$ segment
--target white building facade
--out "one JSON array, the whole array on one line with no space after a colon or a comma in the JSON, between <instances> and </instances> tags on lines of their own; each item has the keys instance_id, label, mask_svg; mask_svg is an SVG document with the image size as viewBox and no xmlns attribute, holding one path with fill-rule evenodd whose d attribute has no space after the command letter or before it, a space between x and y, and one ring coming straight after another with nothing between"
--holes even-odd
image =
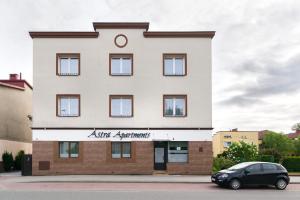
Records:
<instances>
[{"instance_id":1,"label":"white building facade","mask_svg":"<svg viewBox=\"0 0 300 200\"><path fill-rule=\"evenodd\" d=\"M170 174L210 174L212 162L212 139L211 132L212 128L211 65L211 42L215 32L154 32L148 31L149 23L94 23L94 32L30 32L33 42L33 83L35 88L33 94L33 157L33 175L56 174L151 174L156 170L163 170Z\"/></svg>"}]
</instances>

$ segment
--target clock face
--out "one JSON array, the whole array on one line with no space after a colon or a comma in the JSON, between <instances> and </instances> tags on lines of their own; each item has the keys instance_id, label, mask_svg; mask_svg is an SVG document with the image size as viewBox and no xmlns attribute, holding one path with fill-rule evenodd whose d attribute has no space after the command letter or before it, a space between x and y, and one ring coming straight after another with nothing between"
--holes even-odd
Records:
<instances>
[{"instance_id":1,"label":"clock face","mask_svg":"<svg viewBox=\"0 0 300 200\"><path fill-rule=\"evenodd\" d=\"M115 37L114 41L116 46L120 48L122 48L126 46L128 42L128 41L127 37L123 34L119 34L116 36Z\"/></svg>"}]
</instances>

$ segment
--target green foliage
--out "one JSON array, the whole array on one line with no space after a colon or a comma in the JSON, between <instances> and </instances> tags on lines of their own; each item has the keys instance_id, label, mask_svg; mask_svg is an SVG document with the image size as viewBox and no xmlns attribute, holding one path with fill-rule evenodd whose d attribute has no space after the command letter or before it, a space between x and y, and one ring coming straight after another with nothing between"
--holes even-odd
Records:
<instances>
[{"instance_id":1,"label":"green foliage","mask_svg":"<svg viewBox=\"0 0 300 200\"><path fill-rule=\"evenodd\" d=\"M259 153L263 155L272 155L274 158L274 162L279 163L281 160L282 162L283 157L280 152L279 152L275 149L260 149Z\"/></svg>"},{"instance_id":2,"label":"green foliage","mask_svg":"<svg viewBox=\"0 0 300 200\"><path fill-rule=\"evenodd\" d=\"M256 146L252 144L248 144L242 141L239 143L232 143L226 152L221 155L225 157L226 158L231 160L235 163L238 163L250 161L254 161L257 159L258 151Z\"/></svg>"},{"instance_id":3,"label":"green foliage","mask_svg":"<svg viewBox=\"0 0 300 200\"><path fill-rule=\"evenodd\" d=\"M20 151L19 151L15 158L15 169L17 170L21 170L22 160L24 156L24 154L25 154L23 150L22 150Z\"/></svg>"},{"instance_id":4,"label":"green foliage","mask_svg":"<svg viewBox=\"0 0 300 200\"><path fill-rule=\"evenodd\" d=\"M5 172L6 171L11 171L13 168L14 162L12 153L10 153L6 151L2 154L2 159Z\"/></svg>"},{"instance_id":5,"label":"green foliage","mask_svg":"<svg viewBox=\"0 0 300 200\"><path fill-rule=\"evenodd\" d=\"M300 172L300 158L299 156L297 157L287 157L283 159L282 165L290 172Z\"/></svg>"},{"instance_id":6,"label":"green foliage","mask_svg":"<svg viewBox=\"0 0 300 200\"><path fill-rule=\"evenodd\" d=\"M281 159L284 155L289 155L293 153L294 151L295 150L293 141L290 139L285 135L278 133L270 131L264 136L262 144L262 149L268 150L269 152L273 152L279 154ZM273 155L272 153L271 155Z\"/></svg>"},{"instance_id":7,"label":"green foliage","mask_svg":"<svg viewBox=\"0 0 300 200\"><path fill-rule=\"evenodd\" d=\"M294 140L294 144L295 152L296 155L300 156L300 136Z\"/></svg>"},{"instance_id":8,"label":"green foliage","mask_svg":"<svg viewBox=\"0 0 300 200\"><path fill-rule=\"evenodd\" d=\"M221 170L224 169L228 168L234 165L235 164L232 160L222 157L216 157L215 159L214 157L213 164L213 172L216 172Z\"/></svg>"},{"instance_id":9,"label":"green foliage","mask_svg":"<svg viewBox=\"0 0 300 200\"><path fill-rule=\"evenodd\" d=\"M265 155L261 154L259 155L258 155L257 159L258 161L267 162L275 162L275 159L273 155Z\"/></svg>"}]
</instances>

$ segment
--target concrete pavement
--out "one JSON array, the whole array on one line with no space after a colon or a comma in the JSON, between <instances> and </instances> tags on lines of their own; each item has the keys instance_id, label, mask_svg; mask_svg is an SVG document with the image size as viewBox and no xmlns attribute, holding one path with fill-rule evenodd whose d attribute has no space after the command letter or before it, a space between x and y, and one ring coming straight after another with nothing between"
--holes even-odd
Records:
<instances>
[{"instance_id":1,"label":"concrete pavement","mask_svg":"<svg viewBox=\"0 0 300 200\"><path fill-rule=\"evenodd\" d=\"M0 176L0 181L5 182L25 183L46 182L85 182L89 183L93 182L98 183L211 183L210 176L188 175L67 175L45 176L22 176L18 173L9 173L5 174L1 173ZM300 176L291 176L291 183L300 183Z\"/></svg>"}]
</instances>

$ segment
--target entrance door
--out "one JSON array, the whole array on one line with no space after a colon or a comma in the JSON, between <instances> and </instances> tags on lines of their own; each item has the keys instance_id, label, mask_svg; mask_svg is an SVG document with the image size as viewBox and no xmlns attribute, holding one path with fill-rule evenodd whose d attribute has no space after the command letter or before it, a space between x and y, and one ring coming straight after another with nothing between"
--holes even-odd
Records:
<instances>
[{"instance_id":1,"label":"entrance door","mask_svg":"<svg viewBox=\"0 0 300 200\"><path fill-rule=\"evenodd\" d=\"M166 170L167 154L167 142L154 142L154 169L157 170Z\"/></svg>"}]
</instances>

